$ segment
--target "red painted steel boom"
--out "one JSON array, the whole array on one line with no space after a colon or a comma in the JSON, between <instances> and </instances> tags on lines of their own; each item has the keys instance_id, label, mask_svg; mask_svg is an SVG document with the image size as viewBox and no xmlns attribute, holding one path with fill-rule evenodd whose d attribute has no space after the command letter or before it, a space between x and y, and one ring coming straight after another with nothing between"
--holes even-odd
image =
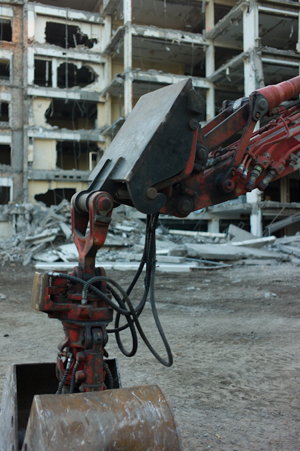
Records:
<instances>
[{"instance_id":1,"label":"red painted steel boom","mask_svg":"<svg viewBox=\"0 0 300 451\"><path fill-rule=\"evenodd\" d=\"M155 260L155 245L153 239L158 213L185 216L192 211L229 200L257 187L264 190L270 182L291 173L300 167L300 76L280 84L259 89L246 98L227 103L220 114L201 129L202 103L189 80L148 94L141 98L120 131L91 175L91 185L87 190L77 194L72 200L73 236L79 255L79 264L70 275L51 273L40 277L37 284L42 295L36 302L37 308L62 321L66 337L61 347L57 368L60 380L59 393L69 387L69 391L100 391L114 386L110 371L104 359L108 336L106 328L113 318L113 310L116 310L115 332L121 350L128 356L134 355L137 348L135 325L151 352L166 366L172 365L172 354L161 331L168 357L165 361L152 348L140 329L138 318L153 287ZM98 249L104 244L113 208L121 203L131 205L148 215L147 235L144 254L138 277L146 263L145 290L146 294L136 308L128 299L135 281L126 292L119 289L118 285L106 277L103 270L95 267L95 258ZM125 315L133 337L132 351L125 351L118 334L125 328L119 325L120 315ZM259 121L269 119L259 130L254 131Z\"/></svg>"},{"instance_id":2,"label":"red painted steel boom","mask_svg":"<svg viewBox=\"0 0 300 451\"><path fill-rule=\"evenodd\" d=\"M202 108L201 102L190 81L181 82L146 95L141 98L123 126L91 175L91 184L88 190L78 194L74 203L78 211L88 211L88 200L94 192L105 191L113 197L115 204L122 203L131 205L141 211L149 214L158 212L179 216L186 216L192 211L229 200L255 188L265 189L271 181L284 176L296 170L300 165L300 107L297 99L300 92L300 76L273 86L264 87L252 93L249 97L227 103L221 113L201 128L200 123ZM260 120L270 120L257 131L254 131Z\"/></svg>"}]
</instances>

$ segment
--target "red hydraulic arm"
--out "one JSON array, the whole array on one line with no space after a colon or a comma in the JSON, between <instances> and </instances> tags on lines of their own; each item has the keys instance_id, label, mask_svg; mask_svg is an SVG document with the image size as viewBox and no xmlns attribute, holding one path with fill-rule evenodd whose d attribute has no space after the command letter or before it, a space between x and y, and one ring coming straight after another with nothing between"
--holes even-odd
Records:
<instances>
[{"instance_id":1,"label":"red hydraulic arm","mask_svg":"<svg viewBox=\"0 0 300 451\"><path fill-rule=\"evenodd\" d=\"M78 250L79 264L71 274L53 273L37 276L35 292L40 293L35 301L36 308L62 321L66 337L60 348L57 369L60 382L57 392L96 391L118 386L106 361L107 325L112 321L115 310L114 330L120 348L125 355L132 356L137 351L136 328L152 353L166 366L172 365L172 356L159 322L155 308L153 292L155 261L155 246L154 235L158 213L174 215L179 217L188 215L192 211L229 200L257 187L264 190L270 182L291 173L300 167L300 105L298 99L300 91L300 76L291 80L257 90L247 98L228 103L217 117L201 128L202 103L189 80L156 91L142 97L91 175L91 187L73 197L72 204L73 238ZM97 250L104 244L113 207L121 203L131 205L148 215L145 249L140 267L133 282L126 291L106 277L103 269L94 267ZM144 334L138 319L149 295L157 325L167 352L167 359L162 359L151 346ZM133 306L129 298L131 291L145 265L145 294L137 306ZM120 332L128 327L132 335L132 347L129 351L124 349L120 339ZM269 116L270 120L258 130L254 130L258 122ZM125 315L128 325L120 326L120 315Z\"/></svg>"},{"instance_id":2,"label":"red hydraulic arm","mask_svg":"<svg viewBox=\"0 0 300 451\"><path fill-rule=\"evenodd\" d=\"M273 181L294 171L300 167L300 103L296 102L279 106L283 102L298 96L300 92L300 76L274 86L268 86L253 93L248 100L241 101L242 105L234 102L214 119L201 129L197 131L196 157L193 169L186 177L182 177L180 181L180 196L178 193L178 186L174 185L169 186L168 199L161 212L178 216L184 216L192 211L229 200L256 188L263 190ZM274 113L275 117L254 133L257 122L264 117ZM223 146L240 130L242 130L241 138L228 145ZM197 170L197 159L206 158L205 167L201 170Z\"/></svg>"}]
</instances>

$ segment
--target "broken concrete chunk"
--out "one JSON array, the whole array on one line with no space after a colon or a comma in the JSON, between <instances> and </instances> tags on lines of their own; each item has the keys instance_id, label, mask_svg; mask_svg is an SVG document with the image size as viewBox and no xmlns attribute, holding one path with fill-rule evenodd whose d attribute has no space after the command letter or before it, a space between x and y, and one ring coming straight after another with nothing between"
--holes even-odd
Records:
<instances>
[{"instance_id":1,"label":"broken concrete chunk","mask_svg":"<svg viewBox=\"0 0 300 451\"><path fill-rule=\"evenodd\" d=\"M228 239L232 242L238 242L248 240L256 239L257 237L249 232L236 226L232 224L230 224L228 228L227 235Z\"/></svg>"},{"instance_id":2,"label":"broken concrete chunk","mask_svg":"<svg viewBox=\"0 0 300 451\"><path fill-rule=\"evenodd\" d=\"M220 245L210 244L204 244L186 243L185 245L188 257L197 258L201 258L215 260L226 260L233 261L242 258L238 251L236 247L231 247L229 246L223 250L224 249L220 249Z\"/></svg>"},{"instance_id":3,"label":"broken concrete chunk","mask_svg":"<svg viewBox=\"0 0 300 451\"><path fill-rule=\"evenodd\" d=\"M59 257L55 251L47 251L43 252L40 252L33 256L33 259L36 261L50 263L54 262L59 260Z\"/></svg>"},{"instance_id":4,"label":"broken concrete chunk","mask_svg":"<svg viewBox=\"0 0 300 451\"><path fill-rule=\"evenodd\" d=\"M271 244L275 242L276 238L275 236L269 236L271 237L254 238L254 239L239 241L231 241L231 244L235 246L240 246L249 247L260 248L266 245Z\"/></svg>"},{"instance_id":5,"label":"broken concrete chunk","mask_svg":"<svg viewBox=\"0 0 300 451\"><path fill-rule=\"evenodd\" d=\"M64 261L76 261L78 258L78 252L76 247L74 243L70 243L68 244L64 244L57 247L55 251L58 256Z\"/></svg>"},{"instance_id":6,"label":"broken concrete chunk","mask_svg":"<svg viewBox=\"0 0 300 451\"><path fill-rule=\"evenodd\" d=\"M226 261L228 260L231 261L252 257L259 258L278 259L278 260L282 259L282 254L275 252L261 249L242 247L244 246L235 246L231 244L223 244L219 245L211 244L201 244L190 243L186 244L187 252L188 257L201 257L206 259Z\"/></svg>"},{"instance_id":7,"label":"broken concrete chunk","mask_svg":"<svg viewBox=\"0 0 300 451\"><path fill-rule=\"evenodd\" d=\"M33 243L35 244L43 242L53 242L56 237L59 230L58 228L55 228L51 229L47 229L40 233L33 236L26 237L25 240L27 242Z\"/></svg>"},{"instance_id":8,"label":"broken concrete chunk","mask_svg":"<svg viewBox=\"0 0 300 451\"><path fill-rule=\"evenodd\" d=\"M168 255L173 256L180 256L184 257L188 254L187 249L185 245L179 245L174 247L170 249L169 248Z\"/></svg>"},{"instance_id":9,"label":"broken concrete chunk","mask_svg":"<svg viewBox=\"0 0 300 451\"><path fill-rule=\"evenodd\" d=\"M67 239L71 238L72 234L72 230L71 229L68 225L63 222L60 222L59 225L66 238Z\"/></svg>"},{"instance_id":10,"label":"broken concrete chunk","mask_svg":"<svg viewBox=\"0 0 300 451\"><path fill-rule=\"evenodd\" d=\"M289 254L287 255L292 255L296 257L300 257L300 248L295 246L279 244L275 247L277 247L277 249L284 253Z\"/></svg>"},{"instance_id":11,"label":"broken concrete chunk","mask_svg":"<svg viewBox=\"0 0 300 451\"><path fill-rule=\"evenodd\" d=\"M188 236L193 237L197 239L200 238L225 238L227 234L223 233L219 233L205 232L198 231L184 230L172 229L174 230L169 230L169 233L175 235Z\"/></svg>"}]
</instances>

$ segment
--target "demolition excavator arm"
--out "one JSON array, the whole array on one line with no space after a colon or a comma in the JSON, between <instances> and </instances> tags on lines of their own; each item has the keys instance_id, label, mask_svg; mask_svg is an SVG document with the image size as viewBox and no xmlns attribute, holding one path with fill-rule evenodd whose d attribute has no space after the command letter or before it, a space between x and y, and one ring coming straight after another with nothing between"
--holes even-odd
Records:
<instances>
[{"instance_id":1,"label":"demolition excavator arm","mask_svg":"<svg viewBox=\"0 0 300 451\"><path fill-rule=\"evenodd\" d=\"M142 97L92 173L90 186L87 191L79 193L74 201L77 211L89 211L89 197L95 192L104 191L109 193L116 203L130 204L139 211L149 214L158 212L178 216L185 216L195 210L229 200L255 188L265 189L271 181L284 176L299 167L299 102L282 103L298 97L300 89L300 76L279 84L259 89L248 97L231 102L226 102L222 112L202 128L200 124L203 109L202 100L197 94L189 80L155 91ZM255 132L256 124L269 116L275 117Z\"/></svg>"},{"instance_id":2,"label":"demolition excavator arm","mask_svg":"<svg viewBox=\"0 0 300 451\"><path fill-rule=\"evenodd\" d=\"M154 287L155 265L155 231L159 213L183 217L196 210L232 199L255 188L264 190L270 182L291 173L300 167L300 76L279 84L259 89L246 98L226 103L218 117L201 127L203 103L189 80L157 90L142 97L92 173L89 189L75 195L72 201L73 238L78 250L79 264L70 274L58 272L35 275L33 307L62 321L66 337L60 346L56 369L58 381L56 394L35 396L33 402L22 449L30 450L43 449L71 449L174 450L180 448L173 417L161 392L156 386L121 389L114 359L107 359L106 345L110 333L114 333L120 349L126 356L134 356L138 347L137 335L141 337L155 357L166 366L172 366L172 354L159 320L155 304ZM113 208L121 204L130 205L147 215L145 247L140 266L131 284L125 289L105 275L104 270L95 266L96 253L104 244ZM149 298L155 321L166 350L166 357L161 357L150 343L141 326L140 316ZM133 287L143 273L145 292L138 304L131 301ZM129 328L132 338L131 348L127 350L121 339L121 332ZM113 327L108 327L113 320Z\"/></svg>"}]
</instances>

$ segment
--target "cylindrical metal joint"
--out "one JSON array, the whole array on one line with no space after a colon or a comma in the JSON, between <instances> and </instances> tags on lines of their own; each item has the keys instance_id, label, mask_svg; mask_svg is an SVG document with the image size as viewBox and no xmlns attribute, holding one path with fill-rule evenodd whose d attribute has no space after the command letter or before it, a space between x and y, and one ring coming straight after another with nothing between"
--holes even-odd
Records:
<instances>
[{"instance_id":1,"label":"cylindrical metal joint","mask_svg":"<svg viewBox=\"0 0 300 451\"><path fill-rule=\"evenodd\" d=\"M113 201L111 197L106 193L99 193L96 199L96 207L98 211L105 212L112 210L113 206Z\"/></svg>"}]
</instances>

